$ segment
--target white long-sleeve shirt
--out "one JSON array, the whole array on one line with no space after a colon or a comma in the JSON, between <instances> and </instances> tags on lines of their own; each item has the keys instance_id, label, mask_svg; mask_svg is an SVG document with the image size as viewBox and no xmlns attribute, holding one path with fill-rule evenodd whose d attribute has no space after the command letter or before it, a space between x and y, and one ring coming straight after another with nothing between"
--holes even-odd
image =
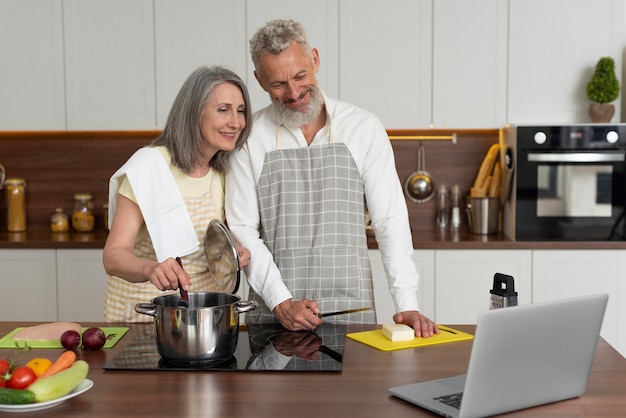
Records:
<instances>
[{"instance_id":1,"label":"white long-sleeve shirt","mask_svg":"<svg viewBox=\"0 0 626 418\"><path fill-rule=\"evenodd\" d=\"M384 127L376 116L350 104L324 97L329 122L315 136L310 146L329 144L331 128L335 143L345 143L349 149L361 174L365 190L366 202L396 311L418 310L417 293L419 275L411 257L413 250L407 208L396 169L392 148ZM256 189L256 185L261 174L266 153L276 149L277 127L271 106L254 113L252 131L245 147L234 153L231 159L232 166L226 178L226 218L230 229L240 243L251 251L251 260L246 271L249 284L263 299L270 310L280 303L293 297L282 281L280 272L273 260L273 256L260 238L260 217ZM281 126L281 149L304 147L308 146L301 130Z\"/></svg>"}]
</instances>

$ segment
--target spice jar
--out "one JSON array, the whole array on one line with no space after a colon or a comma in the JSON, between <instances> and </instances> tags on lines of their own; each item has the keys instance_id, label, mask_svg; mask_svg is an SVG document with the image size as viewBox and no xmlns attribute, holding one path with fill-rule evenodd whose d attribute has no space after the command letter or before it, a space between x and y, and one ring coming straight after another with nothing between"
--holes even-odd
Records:
<instances>
[{"instance_id":1,"label":"spice jar","mask_svg":"<svg viewBox=\"0 0 626 418\"><path fill-rule=\"evenodd\" d=\"M67 232L69 229L69 225L68 216L64 213L62 208L56 208L55 213L51 217L51 232Z\"/></svg>"},{"instance_id":2,"label":"spice jar","mask_svg":"<svg viewBox=\"0 0 626 418\"><path fill-rule=\"evenodd\" d=\"M22 232L26 230L25 185L25 180L22 178L7 178L5 182L7 210L7 232Z\"/></svg>"},{"instance_id":3,"label":"spice jar","mask_svg":"<svg viewBox=\"0 0 626 418\"><path fill-rule=\"evenodd\" d=\"M74 210L72 216L72 225L75 230L79 232L89 232L93 230L95 222L93 212L93 206L92 195L88 193L78 193L74 195L75 204L74 202Z\"/></svg>"}]
</instances>

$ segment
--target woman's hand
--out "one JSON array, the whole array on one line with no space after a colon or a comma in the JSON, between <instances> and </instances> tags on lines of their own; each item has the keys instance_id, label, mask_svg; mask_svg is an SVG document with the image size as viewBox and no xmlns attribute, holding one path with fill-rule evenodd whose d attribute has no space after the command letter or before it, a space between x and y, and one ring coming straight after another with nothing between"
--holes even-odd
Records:
<instances>
[{"instance_id":1,"label":"woman's hand","mask_svg":"<svg viewBox=\"0 0 626 418\"><path fill-rule=\"evenodd\" d=\"M248 266L250 261L251 255L250 251L247 249L243 247L237 242L235 242L235 245L238 256L240 269Z\"/></svg>"},{"instance_id":2,"label":"woman's hand","mask_svg":"<svg viewBox=\"0 0 626 418\"><path fill-rule=\"evenodd\" d=\"M190 276L178 263L175 259L170 257L164 261L150 266L147 273L148 279L154 286L160 290L175 290L179 288L179 283L184 290L188 290L191 284L191 280Z\"/></svg>"}]
</instances>

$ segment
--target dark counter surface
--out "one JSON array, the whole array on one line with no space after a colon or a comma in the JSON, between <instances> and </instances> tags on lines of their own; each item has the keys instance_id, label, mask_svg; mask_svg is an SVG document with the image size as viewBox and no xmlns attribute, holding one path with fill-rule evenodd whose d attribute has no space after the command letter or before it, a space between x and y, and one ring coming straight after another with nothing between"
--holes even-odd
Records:
<instances>
[{"instance_id":1,"label":"dark counter surface","mask_svg":"<svg viewBox=\"0 0 626 418\"><path fill-rule=\"evenodd\" d=\"M626 249L626 241L563 242L527 242L515 241L501 234L485 235L472 234L465 227L457 230L433 228L432 229L412 230L414 248L417 250L432 249L494 250L503 249L538 249L589 250ZM0 249L103 249L107 236L107 231L101 228L88 233L79 233L72 231L65 233L53 233L46 227L30 227L26 232L16 233L9 233L4 230L0 231ZM378 245L372 234L368 232L368 245L370 249L377 249Z\"/></svg>"},{"instance_id":2,"label":"dark counter surface","mask_svg":"<svg viewBox=\"0 0 626 418\"><path fill-rule=\"evenodd\" d=\"M468 229L462 227L456 230L450 228L442 229L437 228L427 229L413 229L412 233L414 250L435 249L494 250L510 249L508 250L522 249L537 250L541 249L586 250L626 249L626 241L596 241L576 242L572 241L566 242L531 241L525 242L513 240L503 234L481 235L470 233ZM375 238L368 231L368 245L370 249L378 248Z\"/></svg>"},{"instance_id":3,"label":"dark counter surface","mask_svg":"<svg viewBox=\"0 0 626 418\"><path fill-rule=\"evenodd\" d=\"M466 372L473 341L464 341L419 348L390 351L381 351L347 338L344 347L341 372L298 372L150 371L103 371L103 366L113 359L138 337L148 333L153 323L138 324L82 323L83 326L127 326L131 330L112 348L93 351L78 350L78 357L89 364L88 378L95 383L90 390L53 408L43 411L14 415L21 417L231 417L279 418L286 417L376 417L434 417L431 413L389 395L387 388L417 382L458 375ZM599 340L588 384L584 395L574 399L510 413L506 417L623 417L626 409L626 361L605 340ZM29 355L56 359L63 349L33 349ZM37 324L21 322L0 322L0 337L19 327ZM348 325L347 332L355 332L376 328L372 326ZM450 325L459 330L473 334L475 327ZM11 354L11 349L0 349L0 355L4 358Z\"/></svg>"},{"instance_id":4,"label":"dark counter surface","mask_svg":"<svg viewBox=\"0 0 626 418\"><path fill-rule=\"evenodd\" d=\"M104 228L99 229L95 229L91 232L85 233L79 233L71 230L68 232L58 233L54 233L50 231L49 227L30 227L24 232L18 232L14 233L8 232L4 228L0 233L0 249L103 249L108 233Z\"/></svg>"}]
</instances>

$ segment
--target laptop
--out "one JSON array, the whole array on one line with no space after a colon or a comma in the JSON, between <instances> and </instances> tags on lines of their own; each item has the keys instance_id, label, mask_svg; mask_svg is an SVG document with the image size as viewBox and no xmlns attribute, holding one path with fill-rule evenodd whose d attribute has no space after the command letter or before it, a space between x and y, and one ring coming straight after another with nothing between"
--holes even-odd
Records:
<instances>
[{"instance_id":1,"label":"laptop","mask_svg":"<svg viewBox=\"0 0 626 418\"><path fill-rule=\"evenodd\" d=\"M584 393L590 373L608 298L607 293L588 296L489 310L479 315L467 373L464 375L389 388L389 392L396 397L443 416L455 418L484 417L577 397Z\"/></svg>"}]
</instances>

